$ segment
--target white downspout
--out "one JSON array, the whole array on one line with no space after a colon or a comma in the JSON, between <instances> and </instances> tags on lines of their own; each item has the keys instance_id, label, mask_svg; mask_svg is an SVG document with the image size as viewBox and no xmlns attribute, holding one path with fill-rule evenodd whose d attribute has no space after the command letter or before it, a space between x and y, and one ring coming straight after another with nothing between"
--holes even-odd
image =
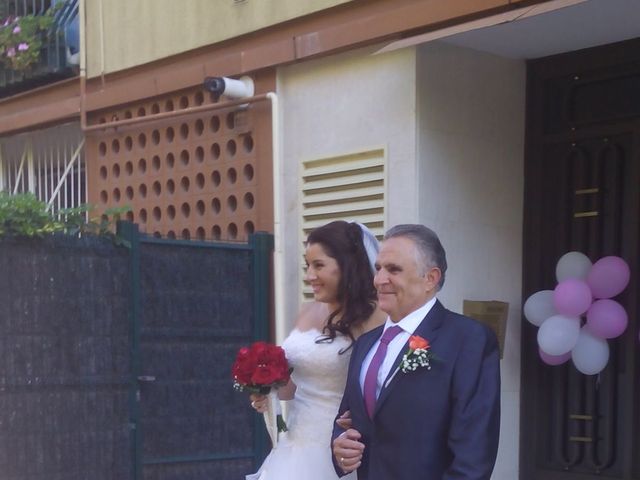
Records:
<instances>
[{"instance_id":1,"label":"white downspout","mask_svg":"<svg viewBox=\"0 0 640 480\"><path fill-rule=\"evenodd\" d=\"M274 269L274 306L275 316L274 323L276 344L281 345L286 336L286 330L284 292L284 265L282 219L282 167L279 114L278 97L276 93L270 91L267 96L271 102L272 121L273 183L274 251L273 261Z\"/></svg>"}]
</instances>

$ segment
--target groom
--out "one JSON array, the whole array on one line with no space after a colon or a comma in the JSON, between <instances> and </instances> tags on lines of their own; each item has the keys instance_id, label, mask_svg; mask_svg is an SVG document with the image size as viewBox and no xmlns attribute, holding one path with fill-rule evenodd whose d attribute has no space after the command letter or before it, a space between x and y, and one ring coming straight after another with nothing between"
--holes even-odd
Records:
<instances>
[{"instance_id":1,"label":"groom","mask_svg":"<svg viewBox=\"0 0 640 480\"><path fill-rule=\"evenodd\" d=\"M351 423L338 419L333 434L333 460L336 471L340 476L358 469L358 480L489 480L495 463L499 436L500 394L499 354L496 338L491 330L469 318L448 311L435 297L443 284L447 266L444 250L436 234L422 225L398 225L387 232L377 259L375 282L380 308L389 315L386 324L361 336L353 348L344 395L337 417L351 415ZM428 362L420 362L415 353L403 363L403 357L410 345L427 354Z\"/></svg>"}]
</instances>

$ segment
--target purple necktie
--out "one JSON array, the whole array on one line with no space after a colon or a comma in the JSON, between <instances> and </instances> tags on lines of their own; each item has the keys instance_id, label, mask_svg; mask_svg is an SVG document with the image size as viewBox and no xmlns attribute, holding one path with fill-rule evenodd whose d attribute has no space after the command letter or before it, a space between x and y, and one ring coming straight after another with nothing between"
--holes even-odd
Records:
<instances>
[{"instance_id":1,"label":"purple necktie","mask_svg":"<svg viewBox=\"0 0 640 480\"><path fill-rule=\"evenodd\" d=\"M377 379L379 370L384 360L387 350L388 345L397 335L404 330L398 326L391 326L385 331L380 339L380 343L373 357L366 373L363 388L363 392L366 410L370 418L372 418L376 402Z\"/></svg>"}]
</instances>

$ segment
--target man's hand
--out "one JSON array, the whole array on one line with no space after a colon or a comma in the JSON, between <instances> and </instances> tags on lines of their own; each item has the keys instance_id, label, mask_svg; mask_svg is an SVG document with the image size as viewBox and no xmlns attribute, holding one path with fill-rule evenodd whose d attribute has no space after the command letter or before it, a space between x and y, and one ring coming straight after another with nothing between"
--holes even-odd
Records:
<instances>
[{"instance_id":1,"label":"man's hand","mask_svg":"<svg viewBox=\"0 0 640 480\"><path fill-rule=\"evenodd\" d=\"M337 420L336 418L336 424L341 428L344 430L347 430L352 428L352 422L350 410L346 410Z\"/></svg>"},{"instance_id":2,"label":"man's hand","mask_svg":"<svg viewBox=\"0 0 640 480\"><path fill-rule=\"evenodd\" d=\"M338 464L345 473L349 473L356 470L360 466L364 449L364 444L360 442L361 435L357 430L350 428L334 440L333 445L333 454Z\"/></svg>"}]
</instances>

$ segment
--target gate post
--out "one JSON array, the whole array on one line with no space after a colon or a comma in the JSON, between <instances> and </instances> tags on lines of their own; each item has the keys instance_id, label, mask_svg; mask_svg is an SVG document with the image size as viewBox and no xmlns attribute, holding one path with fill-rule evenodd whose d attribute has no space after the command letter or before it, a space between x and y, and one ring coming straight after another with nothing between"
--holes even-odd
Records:
<instances>
[{"instance_id":1,"label":"gate post","mask_svg":"<svg viewBox=\"0 0 640 480\"><path fill-rule=\"evenodd\" d=\"M137 224L125 221L118 221L116 225L117 234L130 243L130 254L131 298L129 310L130 330L131 340L130 361L131 369L129 395L129 410L130 414L129 423L131 434L131 449L133 464L133 480L140 480L142 476L142 440L141 433L138 427L140 414L138 398L139 394L138 376L140 375L140 349L139 345L140 333L140 236Z\"/></svg>"},{"instance_id":2,"label":"gate post","mask_svg":"<svg viewBox=\"0 0 640 480\"><path fill-rule=\"evenodd\" d=\"M271 256L274 246L274 236L263 231L249 236L249 241L252 251L253 283L254 340L269 340L269 319L270 307L269 300L271 292L270 272ZM260 466L268 449L268 441L262 416L254 415L254 434L253 439L254 471Z\"/></svg>"},{"instance_id":3,"label":"gate post","mask_svg":"<svg viewBox=\"0 0 640 480\"><path fill-rule=\"evenodd\" d=\"M249 236L249 243L252 249L253 283L253 299L255 316L254 317L254 340L268 340L269 336L269 301L271 289L270 272L271 255L274 245L273 235L263 232L259 232Z\"/></svg>"}]
</instances>

